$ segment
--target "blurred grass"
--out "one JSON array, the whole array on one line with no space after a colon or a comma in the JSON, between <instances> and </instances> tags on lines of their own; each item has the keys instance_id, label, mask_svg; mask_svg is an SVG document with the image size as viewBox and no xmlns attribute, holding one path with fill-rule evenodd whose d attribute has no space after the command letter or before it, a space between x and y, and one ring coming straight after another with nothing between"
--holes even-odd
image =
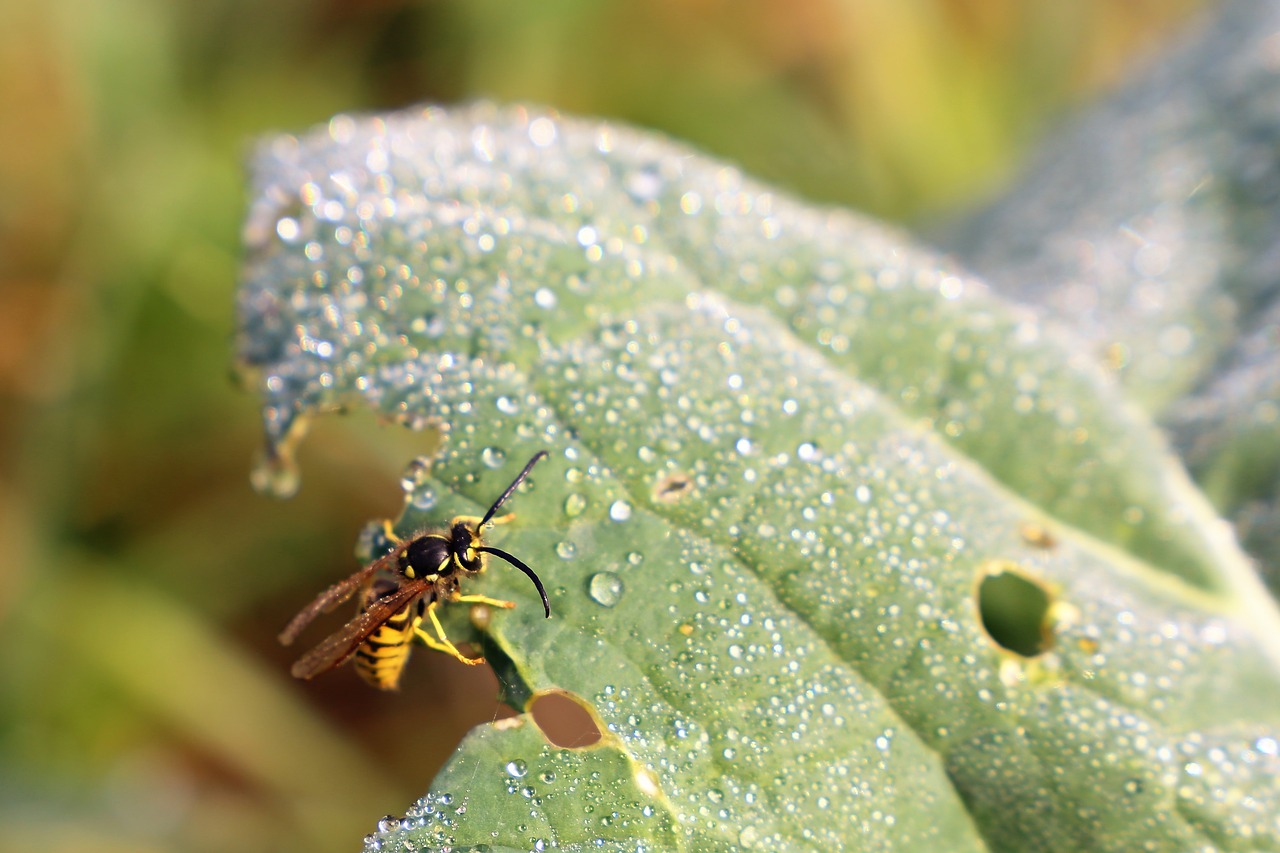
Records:
<instances>
[{"instance_id":1,"label":"blurred grass","mask_svg":"<svg viewBox=\"0 0 1280 853\"><path fill-rule=\"evenodd\" d=\"M253 402L228 381L244 153L254 135L320 122L336 111L383 109L422 100L529 99L664 129L802 193L910 222L996 188L1053 116L1119 78L1125 66L1173 33L1195 3L1026 0L786 0L508 3L495 0L165 3L158 0L11 2L0 4L0 575L0 850L351 850L382 813L400 811L422 791L464 730L499 713L492 676L419 651L398 696L376 695L346 671L304 686L291 681L274 633L316 590L353 570L353 539L366 519L398 512L397 471L425 446L419 437L354 416L319 424L302 449L303 490L280 504L250 493L246 474L260 434Z\"/></svg>"}]
</instances>

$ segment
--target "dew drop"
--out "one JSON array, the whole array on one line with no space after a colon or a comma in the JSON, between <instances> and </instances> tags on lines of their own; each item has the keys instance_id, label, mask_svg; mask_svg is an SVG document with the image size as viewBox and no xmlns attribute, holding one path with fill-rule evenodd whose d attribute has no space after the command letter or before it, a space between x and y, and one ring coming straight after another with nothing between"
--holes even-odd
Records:
<instances>
[{"instance_id":1,"label":"dew drop","mask_svg":"<svg viewBox=\"0 0 1280 853\"><path fill-rule=\"evenodd\" d=\"M283 241L292 243L298 240L301 234L301 229L299 221L292 217L281 217L276 224L276 230L277 234Z\"/></svg>"},{"instance_id":2,"label":"dew drop","mask_svg":"<svg viewBox=\"0 0 1280 853\"><path fill-rule=\"evenodd\" d=\"M438 496L434 489L426 488L419 491L410 493L407 497L411 506L416 510L424 512L428 511L434 508L438 501Z\"/></svg>"},{"instance_id":3,"label":"dew drop","mask_svg":"<svg viewBox=\"0 0 1280 853\"><path fill-rule=\"evenodd\" d=\"M300 480L299 472L291 457L280 453L267 453L261 455L251 472L250 477L251 484L256 492L279 499L290 498L297 492Z\"/></svg>"},{"instance_id":4,"label":"dew drop","mask_svg":"<svg viewBox=\"0 0 1280 853\"><path fill-rule=\"evenodd\" d=\"M557 303L557 298L555 293L547 288L539 288L534 295L534 301L537 306L544 309L552 309L556 307Z\"/></svg>"},{"instance_id":5,"label":"dew drop","mask_svg":"<svg viewBox=\"0 0 1280 853\"><path fill-rule=\"evenodd\" d=\"M588 583L588 593L591 599L601 606L608 607L614 607L620 600L624 590L623 581L619 576L611 572L599 572L591 576Z\"/></svg>"},{"instance_id":6,"label":"dew drop","mask_svg":"<svg viewBox=\"0 0 1280 853\"><path fill-rule=\"evenodd\" d=\"M408 463L402 472L400 482L403 491L410 493L426 482L430 475L431 460L425 456L418 456Z\"/></svg>"},{"instance_id":7,"label":"dew drop","mask_svg":"<svg viewBox=\"0 0 1280 853\"><path fill-rule=\"evenodd\" d=\"M506 770L509 775L514 778L521 778L525 776L527 772L527 766L526 762L520 759L515 759L510 761L506 765Z\"/></svg>"},{"instance_id":8,"label":"dew drop","mask_svg":"<svg viewBox=\"0 0 1280 853\"><path fill-rule=\"evenodd\" d=\"M625 189L631 195L639 200L648 201L657 197L662 189L662 178L653 169L645 169L627 174L624 183Z\"/></svg>"},{"instance_id":9,"label":"dew drop","mask_svg":"<svg viewBox=\"0 0 1280 853\"><path fill-rule=\"evenodd\" d=\"M556 545L556 554L565 560L573 559L576 555L576 547L574 543L568 540L563 540Z\"/></svg>"},{"instance_id":10,"label":"dew drop","mask_svg":"<svg viewBox=\"0 0 1280 853\"><path fill-rule=\"evenodd\" d=\"M481 461L487 467L494 469L501 467L505 460L505 451L496 447L489 446L484 448L481 453Z\"/></svg>"},{"instance_id":11,"label":"dew drop","mask_svg":"<svg viewBox=\"0 0 1280 853\"><path fill-rule=\"evenodd\" d=\"M618 500L611 505L609 511L609 515L612 520L616 522L623 522L627 520L631 517L632 511L630 504L623 500Z\"/></svg>"},{"instance_id":12,"label":"dew drop","mask_svg":"<svg viewBox=\"0 0 1280 853\"><path fill-rule=\"evenodd\" d=\"M586 506L587 500L582 494L576 493L571 493L566 499L564 503L564 511L566 516L570 518L574 518L582 514Z\"/></svg>"}]
</instances>

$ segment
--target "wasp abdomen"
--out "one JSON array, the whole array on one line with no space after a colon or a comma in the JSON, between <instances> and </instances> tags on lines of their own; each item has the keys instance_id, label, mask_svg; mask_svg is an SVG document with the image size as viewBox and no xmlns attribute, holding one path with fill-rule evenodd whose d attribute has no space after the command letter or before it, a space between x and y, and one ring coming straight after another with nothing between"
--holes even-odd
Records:
<instances>
[{"instance_id":1,"label":"wasp abdomen","mask_svg":"<svg viewBox=\"0 0 1280 853\"><path fill-rule=\"evenodd\" d=\"M377 628L360 646L355 653L354 667L361 678L374 687L384 690L395 690L408 660L416 629L422 619L422 598L395 613ZM383 579L368 586L361 598L359 612L366 610L373 602L396 589L394 582Z\"/></svg>"}]
</instances>

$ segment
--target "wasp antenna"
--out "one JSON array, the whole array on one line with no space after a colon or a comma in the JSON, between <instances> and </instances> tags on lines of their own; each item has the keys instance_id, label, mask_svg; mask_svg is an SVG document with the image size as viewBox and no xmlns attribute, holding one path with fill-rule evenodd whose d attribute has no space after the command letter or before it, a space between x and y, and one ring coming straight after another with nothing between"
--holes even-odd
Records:
<instances>
[{"instance_id":1,"label":"wasp antenna","mask_svg":"<svg viewBox=\"0 0 1280 853\"><path fill-rule=\"evenodd\" d=\"M489 509L476 529L477 533L489 522L500 507L511 495L527 476L534 465L548 455L547 450L540 450L533 456L513 481Z\"/></svg>"},{"instance_id":2,"label":"wasp antenna","mask_svg":"<svg viewBox=\"0 0 1280 853\"><path fill-rule=\"evenodd\" d=\"M527 575L531 579L540 595L545 611L546 618L550 618L551 612L549 602L546 592L539 578L533 570L513 555L509 553L493 547L483 547L476 549L481 552L492 554L505 560ZM539 458L535 457L534 462Z\"/></svg>"}]
</instances>

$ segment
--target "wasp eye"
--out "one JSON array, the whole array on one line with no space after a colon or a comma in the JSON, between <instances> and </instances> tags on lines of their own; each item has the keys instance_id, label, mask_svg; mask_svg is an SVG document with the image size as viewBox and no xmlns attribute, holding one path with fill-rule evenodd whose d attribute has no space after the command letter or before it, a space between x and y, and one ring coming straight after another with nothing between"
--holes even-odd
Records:
<instances>
[{"instance_id":1,"label":"wasp eye","mask_svg":"<svg viewBox=\"0 0 1280 853\"><path fill-rule=\"evenodd\" d=\"M469 528L464 524L455 524L452 530L451 543L451 549L454 554L460 557L465 556L472 545L473 535Z\"/></svg>"}]
</instances>

